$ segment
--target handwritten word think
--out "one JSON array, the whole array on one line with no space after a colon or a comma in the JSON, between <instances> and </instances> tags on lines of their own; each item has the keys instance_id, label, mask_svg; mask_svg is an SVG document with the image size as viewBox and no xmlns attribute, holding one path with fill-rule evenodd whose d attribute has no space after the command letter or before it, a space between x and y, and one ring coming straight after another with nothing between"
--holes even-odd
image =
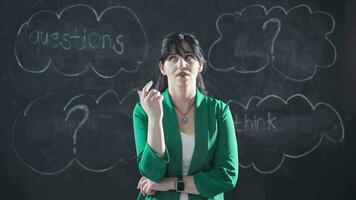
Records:
<instances>
[{"instance_id":1,"label":"handwritten word think","mask_svg":"<svg viewBox=\"0 0 356 200\"><path fill-rule=\"evenodd\" d=\"M73 33L65 32L66 33L53 32L51 33L39 30L37 30L30 32L28 38L31 43L37 46L37 55L40 55L40 47L61 48L65 50L75 49L78 50L92 49L95 50L110 50L119 55L124 53L124 46L123 39L124 35L120 34L113 36L109 34L104 34L92 31L87 31L86 27L75 27Z\"/></svg>"},{"instance_id":2,"label":"handwritten word think","mask_svg":"<svg viewBox=\"0 0 356 200\"><path fill-rule=\"evenodd\" d=\"M277 120L277 117L272 117L270 112L268 112L266 117L264 118L261 116L252 115L254 116L250 119L247 114L244 114L244 118L243 119L239 118L237 113L234 114L234 120L235 128L237 132L256 132L273 131L277 131L277 129L274 123L275 120Z\"/></svg>"}]
</instances>

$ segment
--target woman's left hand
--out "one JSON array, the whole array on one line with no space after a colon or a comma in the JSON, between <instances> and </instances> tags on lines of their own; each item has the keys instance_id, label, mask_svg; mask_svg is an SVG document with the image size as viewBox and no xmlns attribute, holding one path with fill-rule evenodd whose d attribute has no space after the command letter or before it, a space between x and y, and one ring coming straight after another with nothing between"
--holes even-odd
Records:
<instances>
[{"instance_id":1,"label":"woman's left hand","mask_svg":"<svg viewBox=\"0 0 356 200\"><path fill-rule=\"evenodd\" d=\"M142 177L139 182L137 186L137 189L140 189L140 192L145 196L146 194L151 195L152 195L157 191L153 190L152 186L156 184L158 184L154 182L145 177Z\"/></svg>"},{"instance_id":2,"label":"woman's left hand","mask_svg":"<svg viewBox=\"0 0 356 200\"><path fill-rule=\"evenodd\" d=\"M147 195L152 195L157 191L170 191L168 190L172 189L172 179L167 177L163 178L160 182L156 183L157 182L152 181L147 178L143 176L140 180L138 184L137 189L140 189L141 193L145 194L143 195L149 194Z\"/></svg>"}]
</instances>

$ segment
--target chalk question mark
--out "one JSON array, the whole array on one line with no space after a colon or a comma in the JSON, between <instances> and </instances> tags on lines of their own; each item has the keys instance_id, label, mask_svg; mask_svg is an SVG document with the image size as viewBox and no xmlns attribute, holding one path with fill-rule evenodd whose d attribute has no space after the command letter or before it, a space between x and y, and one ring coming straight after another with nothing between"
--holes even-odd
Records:
<instances>
[{"instance_id":1,"label":"chalk question mark","mask_svg":"<svg viewBox=\"0 0 356 200\"><path fill-rule=\"evenodd\" d=\"M278 26L277 30L274 35L272 41L271 49L272 61L274 61L274 47L275 41L279 34L281 29L281 21L277 18L272 18L264 22L263 26L262 27L265 31L265 29L269 23L273 22L278 24Z\"/></svg>"},{"instance_id":2,"label":"chalk question mark","mask_svg":"<svg viewBox=\"0 0 356 200\"><path fill-rule=\"evenodd\" d=\"M74 132L73 137L73 154L76 155L76 140L77 134L79 130L84 124L87 120L89 116L90 112L87 106L88 105L81 104L79 104L72 107L67 111L65 121L67 121L71 114L76 111L79 110L84 112L84 117L77 126Z\"/></svg>"}]
</instances>

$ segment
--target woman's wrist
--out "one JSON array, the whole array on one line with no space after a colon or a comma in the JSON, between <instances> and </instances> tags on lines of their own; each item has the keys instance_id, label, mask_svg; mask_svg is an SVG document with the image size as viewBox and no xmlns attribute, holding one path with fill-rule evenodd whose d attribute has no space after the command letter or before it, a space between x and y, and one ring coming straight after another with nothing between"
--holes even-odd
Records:
<instances>
[{"instance_id":1,"label":"woman's wrist","mask_svg":"<svg viewBox=\"0 0 356 200\"><path fill-rule=\"evenodd\" d=\"M162 119L150 117L148 119L148 128L151 129L159 129L163 128L163 124Z\"/></svg>"},{"instance_id":2,"label":"woman's wrist","mask_svg":"<svg viewBox=\"0 0 356 200\"><path fill-rule=\"evenodd\" d=\"M171 190L175 190L176 188L175 187L175 183L177 179L176 177L168 177L168 181L167 182L169 185L169 189Z\"/></svg>"},{"instance_id":3,"label":"woman's wrist","mask_svg":"<svg viewBox=\"0 0 356 200\"><path fill-rule=\"evenodd\" d=\"M153 116L148 115L148 120L152 122L157 123L162 122L163 117L159 117Z\"/></svg>"},{"instance_id":4,"label":"woman's wrist","mask_svg":"<svg viewBox=\"0 0 356 200\"><path fill-rule=\"evenodd\" d=\"M164 183L167 184L166 187L167 188L169 189L167 190L176 190L176 183L177 177L165 177Z\"/></svg>"}]
</instances>

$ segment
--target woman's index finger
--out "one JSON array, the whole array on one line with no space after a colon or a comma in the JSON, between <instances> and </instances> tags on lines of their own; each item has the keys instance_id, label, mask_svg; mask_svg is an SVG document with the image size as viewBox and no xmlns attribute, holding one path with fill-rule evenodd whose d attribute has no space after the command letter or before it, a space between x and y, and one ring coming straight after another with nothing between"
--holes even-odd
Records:
<instances>
[{"instance_id":1,"label":"woman's index finger","mask_svg":"<svg viewBox=\"0 0 356 200\"><path fill-rule=\"evenodd\" d=\"M144 96L146 96L149 90L153 83L154 82L150 81L143 87L142 91L144 94Z\"/></svg>"}]
</instances>

